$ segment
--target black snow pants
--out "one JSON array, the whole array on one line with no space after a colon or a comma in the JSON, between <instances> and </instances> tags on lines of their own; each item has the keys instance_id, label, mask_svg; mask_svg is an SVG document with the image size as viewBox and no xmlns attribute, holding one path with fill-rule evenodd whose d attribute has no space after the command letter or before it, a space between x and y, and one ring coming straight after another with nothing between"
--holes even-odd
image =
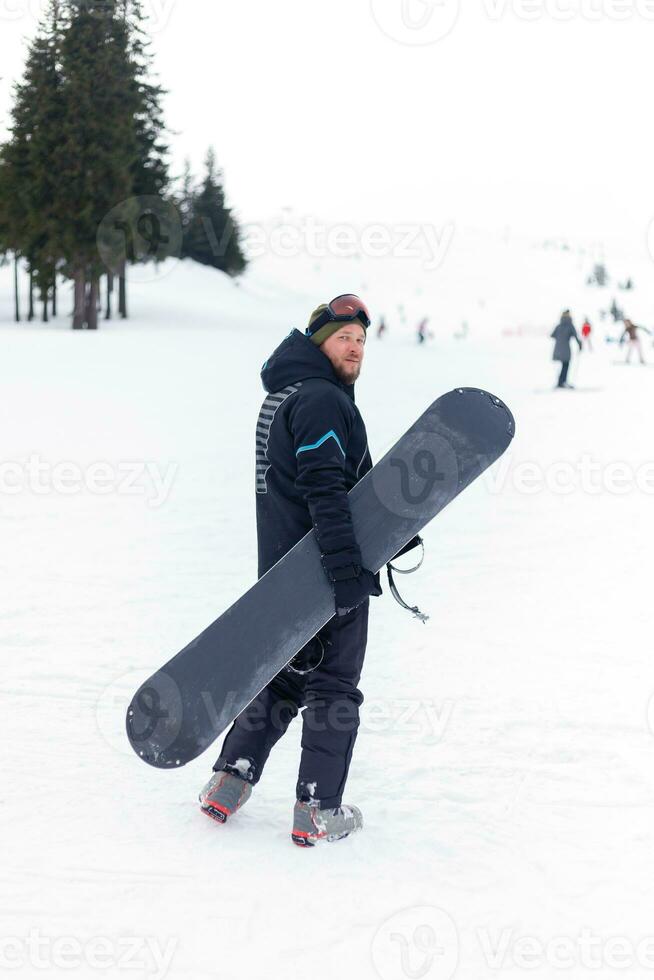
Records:
<instances>
[{"instance_id":1,"label":"black snow pants","mask_svg":"<svg viewBox=\"0 0 654 980\"><path fill-rule=\"evenodd\" d=\"M558 387L563 387L567 382L568 373L570 365L570 361L569 360L561 362L561 366L560 375L558 381Z\"/></svg>"},{"instance_id":2,"label":"black snow pants","mask_svg":"<svg viewBox=\"0 0 654 980\"><path fill-rule=\"evenodd\" d=\"M295 662L322 656L321 664L310 673L300 675L288 667L284 668L236 719L226 737L214 769L231 771L257 784L271 750L300 711L303 707L302 750L296 793L297 799L306 802L319 801L321 808L335 808L341 804L359 724L359 709L364 697L358 689L366 648L369 599L360 606L343 617L334 617L301 652Z\"/></svg>"}]
</instances>

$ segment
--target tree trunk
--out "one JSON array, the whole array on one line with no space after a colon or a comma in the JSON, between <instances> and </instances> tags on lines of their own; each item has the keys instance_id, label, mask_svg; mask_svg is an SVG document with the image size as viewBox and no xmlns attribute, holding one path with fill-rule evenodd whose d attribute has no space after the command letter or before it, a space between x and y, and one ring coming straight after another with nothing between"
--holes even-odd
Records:
<instances>
[{"instance_id":1,"label":"tree trunk","mask_svg":"<svg viewBox=\"0 0 654 980\"><path fill-rule=\"evenodd\" d=\"M28 321L33 321L35 313L34 308L34 272L30 267L29 274L29 298Z\"/></svg>"},{"instance_id":2,"label":"tree trunk","mask_svg":"<svg viewBox=\"0 0 654 980\"><path fill-rule=\"evenodd\" d=\"M88 330L97 330L98 326L98 292L99 284L97 276L93 276L88 290L87 307L86 318Z\"/></svg>"},{"instance_id":3,"label":"tree trunk","mask_svg":"<svg viewBox=\"0 0 654 980\"><path fill-rule=\"evenodd\" d=\"M44 289L41 293L42 311L42 322L47 323L48 321L48 290Z\"/></svg>"},{"instance_id":4,"label":"tree trunk","mask_svg":"<svg viewBox=\"0 0 654 980\"><path fill-rule=\"evenodd\" d=\"M73 321L72 325L73 329L84 329L85 315L86 288L85 273L82 268L77 268L74 274L74 302Z\"/></svg>"},{"instance_id":5,"label":"tree trunk","mask_svg":"<svg viewBox=\"0 0 654 980\"><path fill-rule=\"evenodd\" d=\"M123 259L119 273L119 314L123 319L127 319L127 295L126 272L126 263Z\"/></svg>"},{"instance_id":6,"label":"tree trunk","mask_svg":"<svg viewBox=\"0 0 654 980\"><path fill-rule=\"evenodd\" d=\"M19 291L19 264L18 255L14 252L14 289L15 311L15 322L21 322Z\"/></svg>"},{"instance_id":7,"label":"tree trunk","mask_svg":"<svg viewBox=\"0 0 654 980\"><path fill-rule=\"evenodd\" d=\"M112 316L112 301L111 299L114 287L114 277L113 272L107 272L107 291L106 306L105 319L110 320Z\"/></svg>"},{"instance_id":8,"label":"tree trunk","mask_svg":"<svg viewBox=\"0 0 654 980\"><path fill-rule=\"evenodd\" d=\"M52 316L55 317L57 316L57 279L56 272L53 279L52 288Z\"/></svg>"}]
</instances>

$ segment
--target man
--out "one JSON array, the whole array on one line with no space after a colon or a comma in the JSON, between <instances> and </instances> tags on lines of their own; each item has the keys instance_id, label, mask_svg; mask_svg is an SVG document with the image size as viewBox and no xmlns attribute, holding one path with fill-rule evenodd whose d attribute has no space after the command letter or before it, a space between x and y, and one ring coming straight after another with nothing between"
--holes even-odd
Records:
<instances>
[{"instance_id":1,"label":"man","mask_svg":"<svg viewBox=\"0 0 654 980\"><path fill-rule=\"evenodd\" d=\"M582 343L573 324L569 310L564 310L559 323L552 333L550 338L555 339L555 346L552 360L561 362L561 370L556 388L569 388L573 387L567 380L571 356L571 340L575 338L581 353Z\"/></svg>"},{"instance_id":2,"label":"man","mask_svg":"<svg viewBox=\"0 0 654 980\"><path fill-rule=\"evenodd\" d=\"M630 319L626 318L623 320L624 326L624 331L620 339L621 345L627 339L628 342L625 363L629 364L631 361L631 353L635 350L638 355L641 366L645 364L645 360L641 341L637 331L642 330L648 334L651 332L643 327L635 325Z\"/></svg>"},{"instance_id":3,"label":"man","mask_svg":"<svg viewBox=\"0 0 654 980\"><path fill-rule=\"evenodd\" d=\"M296 791L292 840L302 846L339 839L362 828L361 811L341 803L359 723L359 707L364 697L358 689L367 640L368 596L381 594L379 576L364 568L354 532L347 493L372 466L364 423L354 401L354 385L361 372L370 317L363 301L348 293L318 307L311 315L306 332L292 331L263 366L261 378L268 394L259 413L256 440L256 491L259 575L263 575L313 528L320 549L323 567L334 593L334 617L237 718L225 739L211 779L199 796L205 813L222 823L247 801L262 772L270 751L303 706L302 752Z\"/></svg>"}]
</instances>

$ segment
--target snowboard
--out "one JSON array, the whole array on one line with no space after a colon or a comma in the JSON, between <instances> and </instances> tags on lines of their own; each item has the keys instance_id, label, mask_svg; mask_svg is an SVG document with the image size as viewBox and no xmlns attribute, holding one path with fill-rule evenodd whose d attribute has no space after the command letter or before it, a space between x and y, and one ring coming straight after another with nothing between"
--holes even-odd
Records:
<instances>
[{"instance_id":1,"label":"snowboard","mask_svg":"<svg viewBox=\"0 0 654 980\"><path fill-rule=\"evenodd\" d=\"M155 768L172 769L185 765L205 751L235 718L334 615L334 593L323 569L314 531L309 532L235 603L166 664L141 685L128 708L126 724L130 745L142 760ZM365 567L376 572L389 562L424 526L504 453L514 436L515 424L509 408L498 398L480 389L460 388L439 397L349 493L354 530Z\"/></svg>"}]
</instances>

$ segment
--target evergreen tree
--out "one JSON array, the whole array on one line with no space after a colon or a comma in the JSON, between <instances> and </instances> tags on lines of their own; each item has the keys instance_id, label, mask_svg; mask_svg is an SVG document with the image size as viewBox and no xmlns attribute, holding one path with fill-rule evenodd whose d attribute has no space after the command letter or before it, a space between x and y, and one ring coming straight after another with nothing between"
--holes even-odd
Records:
<instances>
[{"instance_id":1,"label":"evergreen tree","mask_svg":"<svg viewBox=\"0 0 654 980\"><path fill-rule=\"evenodd\" d=\"M130 194L132 189L131 169L137 156L137 144L133 121L138 105L131 71L127 22L117 15L113 0L66 0L67 22L61 49L63 123L60 142L55 158L58 177L58 235L60 247L75 285L74 328L97 328L98 280L104 270L96 245L98 227L107 213Z\"/></svg>"},{"instance_id":2,"label":"evergreen tree","mask_svg":"<svg viewBox=\"0 0 654 980\"><path fill-rule=\"evenodd\" d=\"M140 0L119 0L119 14L129 26L129 49L133 72L133 83L138 107L134 117L137 154L132 167L133 195L141 197L164 195L169 183L167 159L169 148L164 139L165 128L162 101L166 91L152 79L153 58L150 50L151 46L143 26L144 16ZM127 317L126 261L122 260L115 271L118 275L119 285L119 313L123 318ZM113 289L113 276L108 282L108 289Z\"/></svg>"},{"instance_id":3,"label":"evergreen tree","mask_svg":"<svg viewBox=\"0 0 654 980\"><path fill-rule=\"evenodd\" d=\"M26 117L26 108L20 98L20 88L16 86L16 100L12 113L10 127L11 139L0 148L0 250L5 254L10 251L14 254L15 272L15 319L20 320L18 285L20 260L29 253L29 243L26 228L29 209L30 159L29 148L29 126Z\"/></svg>"},{"instance_id":4,"label":"evergreen tree","mask_svg":"<svg viewBox=\"0 0 654 980\"><path fill-rule=\"evenodd\" d=\"M34 284L39 289L44 309L44 319L47 319L47 298L53 284L61 254L57 242L57 210L58 176L51 161L59 145L63 115L60 95L61 77L59 67L61 36L60 0L50 0L45 26L34 42L29 59L21 96L28 108L30 124L29 157L29 184L27 195L29 207L26 229L29 240L29 262Z\"/></svg>"},{"instance_id":5,"label":"evergreen tree","mask_svg":"<svg viewBox=\"0 0 654 980\"><path fill-rule=\"evenodd\" d=\"M52 244L54 218L53 207L56 191L56 175L51 165L51 155L58 141L61 118L58 101L59 1L50 0L45 23L30 46L23 80L15 86L10 128L11 138L0 150L0 238L4 250L12 248L16 261L22 255L27 261L30 280L30 305L29 318L33 318L33 288L37 286L45 300L54 276L57 254ZM16 319L19 317L16 274Z\"/></svg>"},{"instance_id":6,"label":"evergreen tree","mask_svg":"<svg viewBox=\"0 0 654 980\"><path fill-rule=\"evenodd\" d=\"M193 193L184 236L183 255L203 264L222 270L231 276L238 276L246 268L246 260L241 248L238 225L231 211L226 204L221 172L217 168L214 150L209 149L206 160L206 174L199 190Z\"/></svg>"},{"instance_id":7,"label":"evergreen tree","mask_svg":"<svg viewBox=\"0 0 654 980\"><path fill-rule=\"evenodd\" d=\"M181 190L175 194L173 198L175 206L179 215L182 231L182 258L187 257L185 250L188 240L188 236L191 223L193 216L194 198L196 193L195 184L195 180L192 173L189 159L187 158L184 164L184 170L181 180Z\"/></svg>"}]
</instances>

